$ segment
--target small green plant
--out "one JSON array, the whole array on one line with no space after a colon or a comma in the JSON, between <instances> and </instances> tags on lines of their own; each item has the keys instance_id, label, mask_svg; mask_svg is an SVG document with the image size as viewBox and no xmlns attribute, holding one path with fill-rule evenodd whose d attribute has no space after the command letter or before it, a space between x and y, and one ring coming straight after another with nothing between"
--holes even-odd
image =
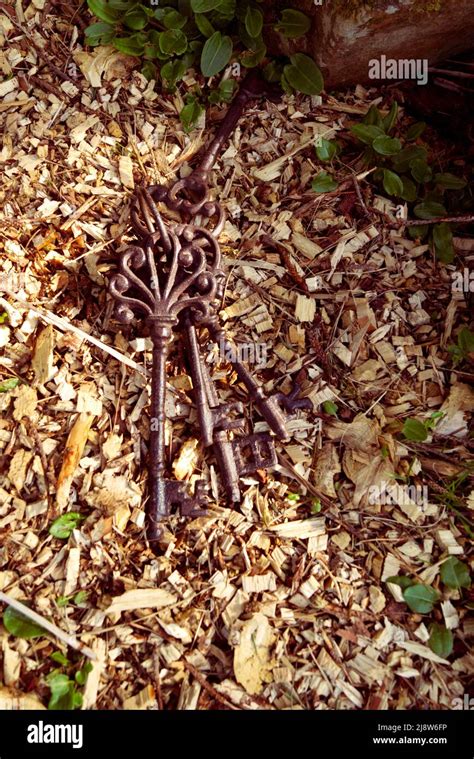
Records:
<instances>
[{"instance_id":1,"label":"small green plant","mask_svg":"<svg viewBox=\"0 0 474 759\"><path fill-rule=\"evenodd\" d=\"M31 639L43 636L47 634L44 628L33 622L23 614L9 605L3 613L2 622L7 632L15 637L25 639Z\"/></svg>"},{"instance_id":2,"label":"small green plant","mask_svg":"<svg viewBox=\"0 0 474 759\"><path fill-rule=\"evenodd\" d=\"M73 710L78 709L82 706L83 698L81 691L79 689L85 685L88 674L92 671L93 667L89 661L85 662L79 669L75 669L75 665L71 663L63 653L59 651L52 654L51 659L61 665L62 669L55 669L47 675L45 680L50 690L50 698L48 704L48 710Z\"/></svg>"},{"instance_id":3,"label":"small green plant","mask_svg":"<svg viewBox=\"0 0 474 759\"><path fill-rule=\"evenodd\" d=\"M405 575L391 576L385 582L396 585L402 589L403 598L412 612L423 615L431 613L435 604L441 599L441 594L429 585L425 585ZM446 588L458 590L471 588L471 581L469 567L455 557L451 556L444 561L440 569L440 579ZM445 659L453 652L453 634L443 625L433 622L430 627L430 637L428 643L432 651Z\"/></svg>"},{"instance_id":4,"label":"small green plant","mask_svg":"<svg viewBox=\"0 0 474 759\"><path fill-rule=\"evenodd\" d=\"M474 354L474 333L466 327L463 327L460 331L457 338L457 343L448 346L448 350L451 354L453 359L453 365L456 366L462 362L470 358L470 354Z\"/></svg>"},{"instance_id":5,"label":"small green plant","mask_svg":"<svg viewBox=\"0 0 474 759\"><path fill-rule=\"evenodd\" d=\"M312 188L315 192L320 193L332 192L338 188L338 184L329 173L323 171L318 174L312 181Z\"/></svg>"},{"instance_id":6,"label":"small green plant","mask_svg":"<svg viewBox=\"0 0 474 759\"><path fill-rule=\"evenodd\" d=\"M0 384L0 392L8 392L14 389L18 385L20 381L18 378L13 377L6 380Z\"/></svg>"},{"instance_id":7,"label":"small green plant","mask_svg":"<svg viewBox=\"0 0 474 759\"><path fill-rule=\"evenodd\" d=\"M310 511L311 515L315 515L320 513L322 509L322 504L320 499L316 497L311 500L310 509Z\"/></svg>"},{"instance_id":8,"label":"small green plant","mask_svg":"<svg viewBox=\"0 0 474 759\"><path fill-rule=\"evenodd\" d=\"M474 471L474 464L472 461L465 464L465 469L450 481L443 483L444 490L440 488L441 492L433 494L434 498L454 514L461 524L469 538L474 539L474 524L470 517L469 512L466 506L465 498L468 494L470 490L470 480Z\"/></svg>"},{"instance_id":9,"label":"small green plant","mask_svg":"<svg viewBox=\"0 0 474 759\"><path fill-rule=\"evenodd\" d=\"M429 152L426 146L418 143L426 127L424 122L414 123L404 134L398 126L399 106L395 102L386 116L375 106L371 107L361 123L354 124L349 131L365 148L362 156L363 162L367 167L374 168L373 179L389 195L407 202L420 224L409 228L408 232L412 238L430 241L439 260L445 263L453 262L454 254L451 225L442 221L433 225L425 225L421 222L447 216L456 204L446 196L446 191L465 190L467 181L450 173L435 172L429 164ZM340 143L324 140L315 150L321 162L331 162L340 153ZM319 180L320 175L313 181L313 189L318 192L327 192ZM328 187L330 175L326 174L324 180Z\"/></svg>"},{"instance_id":10,"label":"small green plant","mask_svg":"<svg viewBox=\"0 0 474 759\"><path fill-rule=\"evenodd\" d=\"M62 515L53 521L49 529L49 533L54 537L61 539L68 539L72 533L86 517L78 512L69 512Z\"/></svg>"},{"instance_id":11,"label":"small green plant","mask_svg":"<svg viewBox=\"0 0 474 759\"><path fill-rule=\"evenodd\" d=\"M429 419L422 422L416 419L409 418L405 420L402 430L402 433L405 439L415 442L422 442L426 440L430 431L434 429L439 420L444 416L443 412L434 412Z\"/></svg>"},{"instance_id":12,"label":"small green plant","mask_svg":"<svg viewBox=\"0 0 474 759\"><path fill-rule=\"evenodd\" d=\"M142 73L148 79L160 79L165 91L173 92L188 70L195 67L207 79L218 75L230 65L236 64L236 69L263 66L266 78L273 82L279 81L286 92L298 91L310 95L319 94L324 85L320 70L309 56L297 52L288 59L273 60L268 56L264 36L266 29L271 28L289 39L300 37L310 31L311 19L300 11L290 8L283 9L275 22L267 22L258 0L167 0L165 7L153 8L132 0L87 0L90 11L99 20L85 29L85 41L87 45L111 44L120 52L143 59ZM185 103L182 118L185 129L191 129L199 118L203 105L198 101ZM209 93L210 102L229 102L234 85L226 84L227 78Z\"/></svg>"},{"instance_id":13,"label":"small green plant","mask_svg":"<svg viewBox=\"0 0 474 759\"><path fill-rule=\"evenodd\" d=\"M448 587L454 589L466 588L467 590L471 585L471 580L468 566L455 557L451 556L442 565L440 571L441 581Z\"/></svg>"},{"instance_id":14,"label":"small green plant","mask_svg":"<svg viewBox=\"0 0 474 759\"><path fill-rule=\"evenodd\" d=\"M67 606L71 603L78 605L85 602L87 599L88 595L87 591L80 591L74 595L68 596L60 596L56 599L56 603L59 608L62 608Z\"/></svg>"},{"instance_id":15,"label":"small green plant","mask_svg":"<svg viewBox=\"0 0 474 759\"><path fill-rule=\"evenodd\" d=\"M323 403L323 408L324 412L330 415L335 416L337 417L338 409L338 405L331 401L326 401L324 402Z\"/></svg>"}]
</instances>

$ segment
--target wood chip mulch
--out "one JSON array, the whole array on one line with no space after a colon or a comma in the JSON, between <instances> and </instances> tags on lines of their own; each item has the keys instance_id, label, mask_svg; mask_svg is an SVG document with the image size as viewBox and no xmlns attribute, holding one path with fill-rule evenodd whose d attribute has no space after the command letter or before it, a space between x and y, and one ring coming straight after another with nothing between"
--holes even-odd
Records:
<instances>
[{"instance_id":1,"label":"wood chip mulch","mask_svg":"<svg viewBox=\"0 0 474 759\"><path fill-rule=\"evenodd\" d=\"M242 120L214 173L215 192L229 217L220 242L229 273L221 317L236 343L266 345L266 364L255 369L267 392L288 391L297 376L314 407L291 418L292 442L280 445L277 470L245 479L242 508L233 511L223 504L214 462L199 446L187 375L177 342L168 369L169 460L183 479L208 479L212 501L210 516L189 521L171 519L162 556L154 556L145 542L146 443L150 340L140 332L127 332L115 319L106 286L120 247L130 238L127 213L131 193L140 179L165 183L184 172L220 117L218 107L188 136L179 123L181 95L163 96L137 72L135 61L107 48L83 50L78 24L44 11L44 0L22 5L0 6L1 213L0 380L8 389L0 393L0 591L30 603L37 612L91 648L97 658L84 690L84 709L450 709L453 699L464 695L474 667L466 591L448 590L440 584L439 566L450 554L468 562L474 498L468 487L473 455L468 419L474 405L468 363L454 368L448 348L469 320L469 293L452 291L454 267L439 265L429 248L397 229L394 202L376 193L356 165L347 167L342 190L316 196L310 182L321 169L314 148L319 136L335 137L376 102L387 112L389 107L378 91L359 88L339 96L289 97L253 108ZM20 640L0 626L0 708L48 704L45 676L56 666L49 656L62 645L52 637ZM440 590L443 600L429 618L411 612L389 576L406 574ZM427 643L431 619L453 630L456 648L448 660L433 653ZM438 410L444 413L424 443L406 441L400 433L405 418L428 419ZM245 401L245 395L229 365L208 354L221 393ZM70 510L85 516L67 541L49 534L51 521ZM459 235L454 245L466 268L474 260L474 239ZM255 413L248 420L254 432L266 429Z\"/></svg>"}]
</instances>

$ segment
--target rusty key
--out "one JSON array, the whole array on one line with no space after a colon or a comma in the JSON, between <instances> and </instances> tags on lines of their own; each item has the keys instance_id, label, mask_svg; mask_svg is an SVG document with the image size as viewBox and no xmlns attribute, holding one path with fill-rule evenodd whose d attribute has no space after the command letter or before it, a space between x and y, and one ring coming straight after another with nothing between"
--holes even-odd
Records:
<instances>
[{"instance_id":1,"label":"rusty key","mask_svg":"<svg viewBox=\"0 0 474 759\"><path fill-rule=\"evenodd\" d=\"M148 538L156 544L162 534L160 523L176 504L183 514L202 514L206 501L203 492L203 483L197 484L194 496L188 495L182 482L166 479L165 427L166 362L173 331L181 312L200 313L202 317L209 316L221 288L224 274L220 268L220 252L217 236L222 228L224 215L219 203L209 200L208 180L210 171L220 151L235 127L246 105L268 89L268 84L254 70L246 76L215 137L203 155L198 167L188 177L176 181L170 188L160 185L138 187L131 209L131 222L138 240L122 252L118 273L111 278L108 289L117 302L116 315L126 325L137 319L144 319L149 328L153 346L153 361L151 391L149 469ZM231 456L225 440L226 431L224 427L213 432L213 445L217 442L224 469L231 466ZM179 215L182 221L171 226L158 210L157 202ZM207 228L195 223L202 218Z\"/></svg>"},{"instance_id":2,"label":"rusty key","mask_svg":"<svg viewBox=\"0 0 474 759\"><path fill-rule=\"evenodd\" d=\"M221 403L207 366L201 356L195 328L188 313L184 321L187 338L188 358L196 401L196 405L203 446L213 446L228 502L237 504L241 499L239 480L242 475L255 473L258 469L267 469L278 463L272 439L267 433L259 433L252 435L240 435L231 440L229 432L244 430L245 422L243 418L232 418L232 412L243 414L243 404L239 402L229 403Z\"/></svg>"}]
</instances>

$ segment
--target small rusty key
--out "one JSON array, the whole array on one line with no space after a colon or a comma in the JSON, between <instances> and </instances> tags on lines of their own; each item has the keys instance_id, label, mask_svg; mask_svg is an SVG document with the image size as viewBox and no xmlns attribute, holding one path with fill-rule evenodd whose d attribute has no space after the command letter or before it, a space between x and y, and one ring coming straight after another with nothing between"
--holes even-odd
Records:
<instances>
[{"instance_id":1,"label":"small rusty key","mask_svg":"<svg viewBox=\"0 0 474 759\"><path fill-rule=\"evenodd\" d=\"M230 415L234 412L243 414L243 404L239 402L235 403L221 403L207 366L201 357L195 327L189 314L187 314L184 321L188 351L188 358L195 396L198 419L201 431L201 439L205 448L212 445L223 483L227 498L230 503L238 503L241 499L239 480L242 475L255 473L258 469L268 469L278 462L271 437L266 433L259 433L252 435L239 435L231 441L229 433L233 431L242 431L246 425L243 418L235 419Z\"/></svg>"},{"instance_id":2,"label":"small rusty key","mask_svg":"<svg viewBox=\"0 0 474 759\"><path fill-rule=\"evenodd\" d=\"M156 234L150 235L143 247L131 246L122 254L119 271L111 280L109 290L119 303L116 309L117 318L128 325L136 316L144 316L149 326L153 349L153 355L151 392L149 469L150 493L148 508L150 540L158 540L160 536L159 522L170 513L173 506L178 505L184 514L202 513L204 504L201 485L193 498L187 495L182 483L165 479L165 418L166 362L173 329L178 322L179 312L192 307L204 312L215 294L219 282L206 260L210 248L217 264L219 262L212 236L204 230L198 230L199 244L195 242L196 228L182 225L178 234L170 232L168 237L170 246L168 253L164 253Z\"/></svg>"}]
</instances>

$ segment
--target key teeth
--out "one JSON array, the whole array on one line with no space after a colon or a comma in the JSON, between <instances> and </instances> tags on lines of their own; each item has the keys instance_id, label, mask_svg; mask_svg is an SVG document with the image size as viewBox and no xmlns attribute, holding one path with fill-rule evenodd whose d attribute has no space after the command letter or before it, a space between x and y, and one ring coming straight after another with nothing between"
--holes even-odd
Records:
<instances>
[{"instance_id":1,"label":"key teeth","mask_svg":"<svg viewBox=\"0 0 474 759\"><path fill-rule=\"evenodd\" d=\"M205 489L205 483L202 481L198 481L195 486L195 491L194 496L184 499L181 504L179 510L181 516L194 518L203 516L207 516L208 512L207 508L209 501Z\"/></svg>"},{"instance_id":2,"label":"key teeth","mask_svg":"<svg viewBox=\"0 0 474 759\"><path fill-rule=\"evenodd\" d=\"M311 400L308 398L299 398L301 388L299 384L295 382L293 389L287 394L280 392L274 396L276 399L287 413L292 413L297 410L303 409L312 410L313 406Z\"/></svg>"},{"instance_id":3,"label":"key teeth","mask_svg":"<svg viewBox=\"0 0 474 759\"><path fill-rule=\"evenodd\" d=\"M276 465L277 459L275 448L271 436L266 433L255 433L257 434L235 438L232 444L235 458L239 475L253 474L260 469L268 469ZM244 452L245 447L250 450L251 458L245 457Z\"/></svg>"}]
</instances>

